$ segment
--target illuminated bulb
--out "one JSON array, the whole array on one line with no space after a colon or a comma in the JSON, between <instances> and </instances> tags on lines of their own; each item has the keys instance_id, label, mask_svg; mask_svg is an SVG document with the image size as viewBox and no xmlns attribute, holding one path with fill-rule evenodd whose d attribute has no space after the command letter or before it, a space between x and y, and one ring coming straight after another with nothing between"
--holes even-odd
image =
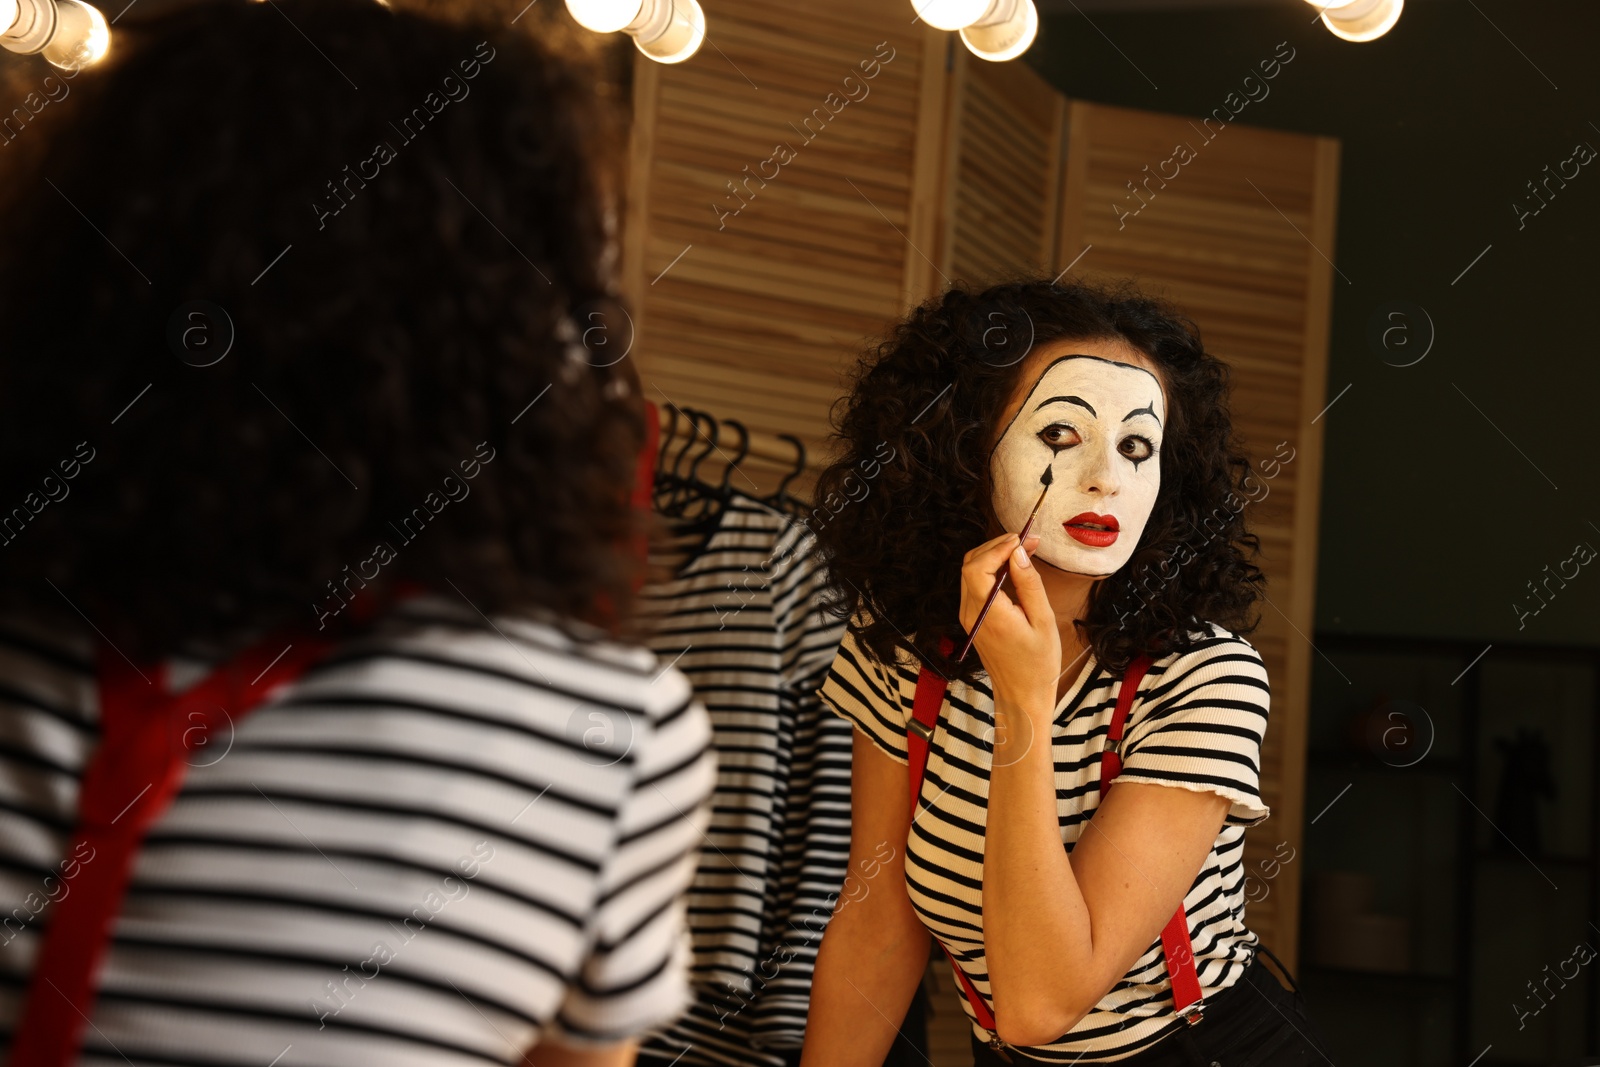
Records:
<instances>
[{"instance_id":1,"label":"illuminated bulb","mask_svg":"<svg viewBox=\"0 0 1600 1067\"><path fill-rule=\"evenodd\" d=\"M40 54L54 66L67 70L76 70L101 60L109 49L109 28L101 12L80 0L0 0L0 26L8 27L0 32L0 47L22 54Z\"/></svg>"},{"instance_id":2,"label":"illuminated bulb","mask_svg":"<svg viewBox=\"0 0 1600 1067\"><path fill-rule=\"evenodd\" d=\"M57 0L58 25L56 34L42 52L45 59L58 68L73 71L100 61L108 51L110 37L109 28L101 12L81 0Z\"/></svg>"},{"instance_id":3,"label":"illuminated bulb","mask_svg":"<svg viewBox=\"0 0 1600 1067\"><path fill-rule=\"evenodd\" d=\"M980 58L996 62L1011 60L1019 56L1030 47L1037 35L1039 22L1034 0L998 0L982 20L961 30L960 35L967 48Z\"/></svg>"},{"instance_id":4,"label":"illuminated bulb","mask_svg":"<svg viewBox=\"0 0 1600 1067\"><path fill-rule=\"evenodd\" d=\"M698 0L567 0L568 10L577 22L595 32L624 32L632 36L639 51L651 59L665 63L677 63L687 59L697 51L705 37L705 18Z\"/></svg>"},{"instance_id":5,"label":"illuminated bulb","mask_svg":"<svg viewBox=\"0 0 1600 1067\"><path fill-rule=\"evenodd\" d=\"M1314 5L1323 9L1321 20L1330 32L1344 40L1362 42L1374 40L1388 32L1398 22L1403 6L1403 0L1339 0L1333 3L1317 3L1313 0Z\"/></svg>"},{"instance_id":6,"label":"illuminated bulb","mask_svg":"<svg viewBox=\"0 0 1600 1067\"><path fill-rule=\"evenodd\" d=\"M637 49L651 59L668 64L681 62L691 57L699 48L705 37L705 18L698 0L653 0L654 16L643 28L628 31L633 34Z\"/></svg>"},{"instance_id":7,"label":"illuminated bulb","mask_svg":"<svg viewBox=\"0 0 1600 1067\"><path fill-rule=\"evenodd\" d=\"M645 0L567 0L568 10L579 24L592 31L601 33L616 32L624 29L639 15Z\"/></svg>"},{"instance_id":8,"label":"illuminated bulb","mask_svg":"<svg viewBox=\"0 0 1600 1067\"><path fill-rule=\"evenodd\" d=\"M995 6L1006 6L1008 0L913 0L913 6L919 18L934 28L953 31L962 29L983 19Z\"/></svg>"}]
</instances>

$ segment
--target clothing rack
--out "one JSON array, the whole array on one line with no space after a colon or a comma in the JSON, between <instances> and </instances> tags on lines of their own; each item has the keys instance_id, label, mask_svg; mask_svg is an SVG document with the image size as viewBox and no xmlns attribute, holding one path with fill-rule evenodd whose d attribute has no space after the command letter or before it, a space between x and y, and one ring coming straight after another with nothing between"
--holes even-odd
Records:
<instances>
[{"instance_id":1,"label":"clothing rack","mask_svg":"<svg viewBox=\"0 0 1600 1067\"><path fill-rule=\"evenodd\" d=\"M655 509L672 518L703 519L730 500L736 490L787 513L800 516L809 511L810 504L789 491L789 484L807 470L807 451L801 439L788 433L771 434L750 430L738 419L717 417L707 411L669 403L662 407L661 432L655 468ZM745 465L758 465L784 472L774 492L764 495L745 491L734 484L735 471L754 490L754 481ZM706 481L700 474L702 464L715 453L713 462L724 465L720 481Z\"/></svg>"}]
</instances>

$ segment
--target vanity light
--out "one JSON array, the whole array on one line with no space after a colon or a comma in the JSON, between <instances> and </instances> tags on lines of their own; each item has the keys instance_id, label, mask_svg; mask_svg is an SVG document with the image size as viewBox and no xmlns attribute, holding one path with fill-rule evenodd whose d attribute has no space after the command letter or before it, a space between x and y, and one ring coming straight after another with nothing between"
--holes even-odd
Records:
<instances>
[{"instance_id":1,"label":"vanity light","mask_svg":"<svg viewBox=\"0 0 1600 1067\"><path fill-rule=\"evenodd\" d=\"M700 46L705 37L705 18L698 0L565 0L574 19L586 28L599 33L624 32L633 37L638 50L651 59L664 63L678 63L691 57Z\"/></svg>"},{"instance_id":2,"label":"vanity light","mask_svg":"<svg viewBox=\"0 0 1600 1067\"><path fill-rule=\"evenodd\" d=\"M1374 40L1388 32L1397 22L1403 7L1403 0L1307 0L1322 11L1321 20L1334 35L1348 41L1363 42Z\"/></svg>"},{"instance_id":3,"label":"vanity light","mask_svg":"<svg viewBox=\"0 0 1600 1067\"><path fill-rule=\"evenodd\" d=\"M960 30L979 21L995 6L994 0L913 0L913 6L919 18L936 29L952 31Z\"/></svg>"},{"instance_id":4,"label":"vanity light","mask_svg":"<svg viewBox=\"0 0 1600 1067\"><path fill-rule=\"evenodd\" d=\"M1034 0L911 0L920 20L937 29L958 31L966 47L980 58L995 62L1013 59L1025 52L1037 35L1039 20Z\"/></svg>"},{"instance_id":5,"label":"vanity light","mask_svg":"<svg viewBox=\"0 0 1600 1067\"><path fill-rule=\"evenodd\" d=\"M982 18L960 30L960 37L969 50L982 59L997 62L1011 60L1022 54L1031 46L1038 32L1039 20L1034 0L996 0Z\"/></svg>"},{"instance_id":6,"label":"vanity light","mask_svg":"<svg viewBox=\"0 0 1600 1067\"><path fill-rule=\"evenodd\" d=\"M51 64L61 69L74 71L99 61L107 53L110 38L108 25L100 11L81 0L0 0L0 47L20 54L40 54Z\"/></svg>"}]
</instances>

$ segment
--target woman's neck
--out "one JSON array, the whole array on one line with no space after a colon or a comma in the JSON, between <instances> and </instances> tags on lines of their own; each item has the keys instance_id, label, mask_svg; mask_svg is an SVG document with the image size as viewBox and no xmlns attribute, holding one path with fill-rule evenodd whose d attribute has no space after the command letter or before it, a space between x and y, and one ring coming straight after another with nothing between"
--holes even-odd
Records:
<instances>
[{"instance_id":1,"label":"woman's neck","mask_svg":"<svg viewBox=\"0 0 1600 1067\"><path fill-rule=\"evenodd\" d=\"M1054 613L1061 642L1061 662L1062 672L1057 685L1058 702L1072 686L1086 665L1088 657L1084 653L1087 645L1074 621L1087 616L1089 596L1098 578L1061 570L1035 556L1034 561Z\"/></svg>"}]
</instances>

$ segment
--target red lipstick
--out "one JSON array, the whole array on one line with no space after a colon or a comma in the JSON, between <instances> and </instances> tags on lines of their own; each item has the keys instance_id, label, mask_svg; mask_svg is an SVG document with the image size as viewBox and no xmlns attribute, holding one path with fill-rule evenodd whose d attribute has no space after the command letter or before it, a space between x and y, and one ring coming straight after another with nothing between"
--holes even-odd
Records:
<instances>
[{"instance_id":1,"label":"red lipstick","mask_svg":"<svg viewBox=\"0 0 1600 1067\"><path fill-rule=\"evenodd\" d=\"M1119 533L1119 524L1114 516L1085 512L1074 516L1063 523L1066 532L1076 540L1092 547L1108 547L1116 541Z\"/></svg>"}]
</instances>

